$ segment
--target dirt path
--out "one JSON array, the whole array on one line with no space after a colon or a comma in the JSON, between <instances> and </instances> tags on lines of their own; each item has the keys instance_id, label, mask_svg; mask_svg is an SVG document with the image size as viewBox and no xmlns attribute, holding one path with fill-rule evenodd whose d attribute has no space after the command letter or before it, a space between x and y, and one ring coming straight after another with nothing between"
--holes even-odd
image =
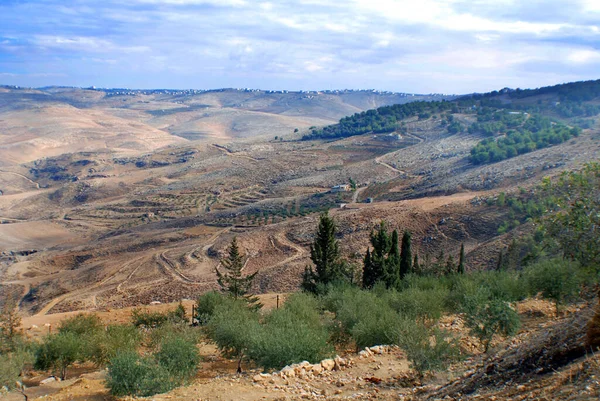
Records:
<instances>
[{"instance_id":1,"label":"dirt path","mask_svg":"<svg viewBox=\"0 0 600 401\"><path fill-rule=\"evenodd\" d=\"M352 197L351 203L357 203L358 197L360 193L364 191L367 187L363 187L355 190Z\"/></svg>"},{"instance_id":2,"label":"dirt path","mask_svg":"<svg viewBox=\"0 0 600 401\"><path fill-rule=\"evenodd\" d=\"M12 172L3 170L0 170L0 173L10 174L15 175L19 177L24 179L34 185L35 185L36 189L40 189L40 187L39 183L36 182L31 180L31 179L19 173Z\"/></svg>"},{"instance_id":3,"label":"dirt path","mask_svg":"<svg viewBox=\"0 0 600 401\"><path fill-rule=\"evenodd\" d=\"M402 174L407 174L406 172L398 169L387 163L381 161L380 159L383 157L387 155L388 154L381 156L377 157L374 159L375 163L379 164L395 172Z\"/></svg>"},{"instance_id":4,"label":"dirt path","mask_svg":"<svg viewBox=\"0 0 600 401\"><path fill-rule=\"evenodd\" d=\"M226 155L234 157L244 158L252 161L257 162L258 160L250 156L238 154L234 152L233 152L224 146L216 144L213 144L212 146L224 152Z\"/></svg>"},{"instance_id":5,"label":"dirt path","mask_svg":"<svg viewBox=\"0 0 600 401\"><path fill-rule=\"evenodd\" d=\"M296 254L285 259L275 264L267 267L268 269L272 269L289 263L298 259L305 257L309 253L306 249L294 243L286 238L285 233L280 233L275 237L279 242L295 250Z\"/></svg>"}]
</instances>

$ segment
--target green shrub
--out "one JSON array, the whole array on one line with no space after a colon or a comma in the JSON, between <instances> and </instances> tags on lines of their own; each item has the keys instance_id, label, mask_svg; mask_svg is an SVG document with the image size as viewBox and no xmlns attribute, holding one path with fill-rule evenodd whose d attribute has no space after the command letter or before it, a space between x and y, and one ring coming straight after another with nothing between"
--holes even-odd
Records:
<instances>
[{"instance_id":1,"label":"green shrub","mask_svg":"<svg viewBox=\"0 0 600 401\"><path fill-rule=\"evenodd\" d=\"M320 322L318 313L315 308L311 313L308 307L304 308L293 301L293 306L273 311L266 317L264 325L258 326L251 337L248 352L249 357L265 369L280 368L290 364L306 360L310 362L317 362L331 355L334 349L328 344L329 334L325 326Z\"/></svg>"},{"instance_id":2,"label":"green shrub","mask_svg":"<svg viewBox=\"0 0 600 401\"><path fill-rule=\"evenodd\" d=\"M167 314L158 312L150 312L150 311L137 308L132 310L131 320L133 325L137 327L145 327L149 328L158 327L162 325L168 321L168 318Z\"/></svg>"},{"instance_id":3,"label":"green shrub","mask_svg":"<svg viewBox=\"0 0 600 401\"><path fill-rule=\"evenodd\" d=\"M397 335L399 325L401 321L400 315L389 307L385 306L380 309L372 311L372 313L361 316L359 321L354 325L350 331L352 337L356 343L357 349L369 346L391 344L395 342Z\"/></svg>"},{"instance_id":4,"label":"green shrub","mask_svg":"<svg viewBox=\"0 0 600 401\"><path fill-rule=\"evenodd\" d=\"M541 293L544 298L551 299L555 304L557 315L559 311L559 305L571 298L576 294L580 283L578 267L578 263L560 259L553 259L535 263L526 272L527 281L531 294L534 295Z\"/></svg>"},{"instance_id":5,"label":"green shrub","mask_svg":"<svg viewBox=\"0 0 600 401\"><path fill-rule=\"evenodd\" d=\"M197 344L201 340L202 332L197 328L191 327L184 323L176 323L168 322L149 331L147 335L146 344L153 350L157 350L160 348L161 344L170 339L181 338L193 344Z\"/></svg>"},{"instance_id":6,"label":"green shrub","mask_svg":"<svg viewBox=\"0 0 600 401\"><path fill-rule=\"evenodd\" d=\"M127 352L134 352L140 345L142 337L138 330L134 326L128 325L109 325L106 330L95 334L88 343L86 351L89 359L99 365L103 365L120 353Z\"/></svg>"},{"instance_id":7,"label":"green shrub","mask_svg":"<svg viewBox=\"0 0 600 401\"><path fill-rule=\"evenodd\" d=\"M446 308L450 311L456 313L462 312L464 308L465 300L475 295L480 287L480 284L474 278L474 273L461 275L453 275L449 278L450 288L446 300Z\"/></svg>"},{"instance_id":8,"label":"green shrub","mask_svg":"<svg viewBox=\"0 0 600 401\"><path fill-rule=\"evenodd\" d=\"M18 348L11 352L0 355L0 388L5 387L9 389L13 389L17 381L19 381L21 377L26 365L33 362L33 353L28 348Z\"/></svg>"},{"instance_id":9,"label":"green shrub","mask_svg":"<svg viewBox=\"0 0 600 401\"><path fill-rule=\"evenodd\" d=\"M66 319L62 321L58 329L58 333L72 333L78 336L90 336L103 330L103 325L101 319L97 315L80 313L75 316Z\"/></svg>"},{"instance_id":10,"label":"green shrub","mask_svg":"<svg viewBox=\"0 0 600 401\"><path fill-rule=\"evenodd\" d=\"M199 296L196 303L196 308L195 317L200 325L206 325L214 313L214 311L217 306L227 302L228 298L224 295L216 291L210 291Z\"/></svg>"},{"instance_id":11,"label":"green shrub","mask_svg":"<svg viewBox=\"0 0 600 401\"><path fill-rule=\"evenodd\" d=\"M257 312L249 310L246 303L241 301L216 306L214 312L213 316L206 328L207 334L217 345L220 351L227 357L238 358L238 371L241 371L241 364L251 343L252 338L259 328L258 320L259 316Z\"/></svg>"},{"instance_id":12,"label":"green shrub","mask_svg":"<svg viewBox=\"0 0 600 401\"><path fill-rule=\"evenodd\" d=\"M423 324L410 319L404 319L401 324L397 333L397 344L406 352L407 358L413 367L421 377L428 372L432 372L444 369L457 359L460 355L456 340L443 331L436 328L430 330Z\"/></svg>"},{"instance_id":13,"label":"green shrub","mask_svg":"<svg viewBox=\"0 0 600 401\"><path fill-rule=\"evenodd\" d=\"M511 336L517 333L520 326L520 320L516 311L504 300L491 297L491 292L486 288L482 288L476 294L465 299L464 307L465 325L471 329L471 334L477 337L483 346L486 353L494 335Z\"/></svg>"},{"instance_id":14,"label":"green shrub","mask_svg":"<svg viewBox=\"0 0 600 401\"><path fill-rule=\"evenodd\" d=\"M177 385L176 381L170 376L168 372L162 365L158 364L150 358L143 358L134 352L124 352L114 357L110 362L108 366L108 372L106 382L111 394L115 396L148 396L169 391Z\"/></svg>"},{"instance_id":15,"label":"green shrub","mask_svg":"<svg viewBox=\"0 0 600 401\"><path fill-rule=\"evenodd\" d=\"M42 370L53 369L58 373L61 379L66 379L66 369L76 361L80 361L86 359L84 354L86 343L82 337L72 332L68 331L47 336L37 350L35 357L35 368Z\"/></svg>"},{"instance_id":16,"label":"green shrub","mask_svg":"<svg viewBox=\"0 0 600 401\"><path fill-rule=\"evenodd\" d=\"M527 282L514 272L498 271L489 271L480 273L483 285L490 289L491 295L492 298L499 299L509 302L515 302L524 300L528 294L528 289Z\"/></svg>"},{"instance_id":17,"label":"green shrub","mask_svg":"<svg viewBox=\"0 0 600 401\"><path fill-rule=\"evenodd\" d=\"M389 292L386 296L387 302L393 309L401 315L415 319L430 320L436 321L440 318L444 310L449 291L445 288L441 287L430 289L420 289L415 287L411 287L401 292Z\"/></svg>"},{"instance_id":18,"label":"green shrub","mask_svg":"<svg viewBox=\"0 0 600 401\"><path fill-rule=\"evenodd\" d=\"M442 290L449 287L449 282L448 278L444 277L440 277L429 275L424 275L424 276L413 274L408 274L404 279L401 284L401 289L405 289L414 288L422 290Z\"/></svg>"},{"instance_id":19,"label":"green shrub","mask_svg":"<svg viewBox=\"0 0 600 401\"><path fill-rule=\"evenodd\" d=\"M197 370L200 359L200 356L196 344L189 341L183 338L172 338L163 342L159 350L155 355L155 359L162 367L166 369L170 376L174 377L178 382L182 382L186 381L194 376Z\"/></svg>"},{"instance_id":20,"label":"green shrub","mask_svg":"<svg viewBox=\"0 0 600 401\"><path fill-rule=\"evenodd\" d=\"M384 300L378 297L373 292L358 290L352 290L344 291L342 295L338 300L339 303L335 306L336 312L336 317L340 322L344 330L347 334L351 334L354 327L359 322L368 318L378 311L390 310L391 309Z\"/></svg>"},{"instance_id":21,"label":"green shrub","mask_svg":"<svg viewBox=\"0 0 600 401\"><path fill-rule=\"evenodd\" d=\"M163 325L167 323L186 323L187 321L185 313L185 309L181 303L174 309L166 312L151 312L147 310L136 308L132 311L131 320L133 325L137 327L155 328Z\"/></svg>"}]
</instances>

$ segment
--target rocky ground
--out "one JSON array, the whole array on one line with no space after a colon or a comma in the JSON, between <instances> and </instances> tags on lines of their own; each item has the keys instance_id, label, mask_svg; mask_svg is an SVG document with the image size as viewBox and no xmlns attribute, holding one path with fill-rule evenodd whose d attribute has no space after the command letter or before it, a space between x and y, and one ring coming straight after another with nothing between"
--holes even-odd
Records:
<instances>
[{"instance_id":1,"label":"rocky ground","mask_svg":"<svg viewBox=\"0 0 600 401\"><path fill-rule=\"evenodd\" d=\"M286 367L280 371L265 373L249 366L243 375L235 374L236 362L221 357L213 344L204 343L199 346L203 361L197 376L190 385L148 398L155 400L303 400L378 400L401 399L410 400L433 399L496 400L591 400L600 397L600 360L598 356L572 353L582 345L587 323L594 309L584 303L565 309L560 317L555 316L554 306L546 301L533 299L519 303L517 308L525 324L518 335L511 339L496 338L489 354L483 354L474 338L469 337L459 316L446 316L438 324L461 338L461 346L466 358L452 366L446 371L420 379L411 369L402 350L395 347L377 346L357 352L339 350L342 356L312 364L305 362ZM92 364L69 369L68 379L62 382L49 380L41 384L48 376L39 371L25 380L29 387L27 393L31 400L39 398L57 401L78 400L114 400L104 385L105 371L97 371ZM39 318L29 318L23 321L29 336L43 336L48 329ZM99 312L100 317L107 322L126 322L132 309ZM72 314L55 314L46 318L55 326L64 318ZM263 295L261 299L267 309L276 307L275 300ZM12 393L3 397L9 401L23 399L20 395ZM152 305L151 310L166 310L174 305ZM186 307L191 309L191 302L185 302ZM31 328L33 322L38 323L37 328Z\"/></svg>"}]
</instances>

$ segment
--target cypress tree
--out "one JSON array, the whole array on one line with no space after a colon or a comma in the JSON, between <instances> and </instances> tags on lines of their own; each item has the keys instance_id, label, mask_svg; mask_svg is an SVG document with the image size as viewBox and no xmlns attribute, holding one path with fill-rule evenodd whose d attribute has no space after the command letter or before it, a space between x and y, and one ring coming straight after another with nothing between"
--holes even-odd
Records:
<instances>
[{"instance_id":1,"label":"cypress tree","mask_svg":"<svg viewBox=\"0 0 600 401\"><path fill-rule=\"evenodd\" d=\"M402 241L400 261L400 278L403 279L406 275L412 271L412 263L411 240L411 235L409 231L405 231L403 235Z\"/></svg>"},{"instance_id":2,"label":"cypress tree","mask_svg":"<svg viewBox=\"0 0 600 401\"><path fill-rule=\"evenodd\" d=\"M419 266L419 262L418 253L416 253L414 258L413 265L413 272L418 275L420 275L422 274L420 264Z\"/></svg>"},{"instance_id":3,"label":"cypress tree","mask_svg":"<svg viewBox=\"0 0 600 401\"><path fill-rule=\"evenodd\" d=\"M303 277L302 288L315 293L319 284L326 285L335 281L348 279L345 266L340 260L340 255L338 242L335 238L336 225L331 217L325 212L321 214L316 237L310 248L311 260L315 266L314 270L310 267L306 267Z\"/></svg>"},{"instance_id":4,"label":"cypress tree","mask_svg":"<svg viewBox=\"0 0 600 401\"><path fill-rule=\"evenodd\" d=\"M460 253L459 256L458 273L460 274L464 274L465 272L465 265L464 267L465 261L465 256L464 243L461 243Z\"/></svg>"},{"instance_id":5,"label":"cypress tree","mask_svg":"<svg viewBox=\"0 0 600 401\"><path fill-rule=\"evenodd\" d=\"M385 268L384 278L387 288L396 288L400 284L401 276L400 272L401 266L401 258L399 248L399 238L397 230L394 230L391 237L390 246L388 254L386 259Z\"/></svg>"},{"instance_id":6,"label":"cypress tree","mask_svg":"<svg viewBox=\"0 0 600 401\"><path fill-rule=\"evenodd\" d=\"M373 246L373 250L370 254L370 265L363 268L363 286L366 288L371 288L377 281L384 280L386 270L385 266L386 262L386 256L388 255L391 241L387 233L384 222L382 221L378 230L377 233L371 232L370 239L371 245Z\"/></svg>"},{"instance_id":7,"label":"cypress tree","mask_svg":"<svg viewBox=\"0 0 600 401\"><path fill-rule=\"evenodd\" d=\"M363 288L370 288L374 285L377 280L377 278L374 271L372 262L370 249L368 248L363 261L363 273L362 282Z\"/></svg>"},{"instance_id":8,"label":"cypress tree","mask_svg":"<svg viewBox=\"0 0 600 401\"><path fill-rule=\"evenodd\" d=\"M451 255L449 255L446 263L445 270L445 274L447 275L451 274L455 272L456 268L453 256Z\"/></svg>"},{"instance_id":9,"label":"cypress tree","mask_svg":"<svg viewBox=\"0 0 600 401\"><path fill-rule=\"evenodd\" d=\"M218 267L215 268L218 280L218 283L221 287L222 291L227 293L236 300L241 299L245 300L250 306L257 309L262 306L258 301L257 297L250 295L250 289L257 272L244 276L242 271L244 267L244 259L239 250L235 236L232 241L228 252L228 256L220 261L221 266L226 270L223 274Z\"/></svg>"},{"instance_id":10,"label":"cypress tree","mask_svg":"<svg viewBox=\"0 0 600 401\"><path fill-rule=\"evenodd\" d=\"M503 268L503 263L504 265L503 258L503 253L501 249L499 252L499 254L496 269L498 271L502 270Z\"/></svg>"}]
</instances>

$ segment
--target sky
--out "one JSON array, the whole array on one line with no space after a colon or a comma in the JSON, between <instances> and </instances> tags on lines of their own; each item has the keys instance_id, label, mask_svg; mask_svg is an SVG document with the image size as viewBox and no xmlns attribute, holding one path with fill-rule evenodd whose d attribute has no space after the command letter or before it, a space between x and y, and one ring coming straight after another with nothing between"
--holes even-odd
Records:
<instances>
[{"instance_id":1,"label":"sky","mask_svg":"<svg viewBox=\"0 0 600 401\"><path fill-rule=\"evenodd\" d=\"M133 88L180 88L209 89L229 87L279 90L372 89L414 93L459 93L482 92L509 87L533 88L567 82L600 78L600 0L279 0L0 0L0 84L36 87L55 85Z\"/></svg>"}]
</instances>

